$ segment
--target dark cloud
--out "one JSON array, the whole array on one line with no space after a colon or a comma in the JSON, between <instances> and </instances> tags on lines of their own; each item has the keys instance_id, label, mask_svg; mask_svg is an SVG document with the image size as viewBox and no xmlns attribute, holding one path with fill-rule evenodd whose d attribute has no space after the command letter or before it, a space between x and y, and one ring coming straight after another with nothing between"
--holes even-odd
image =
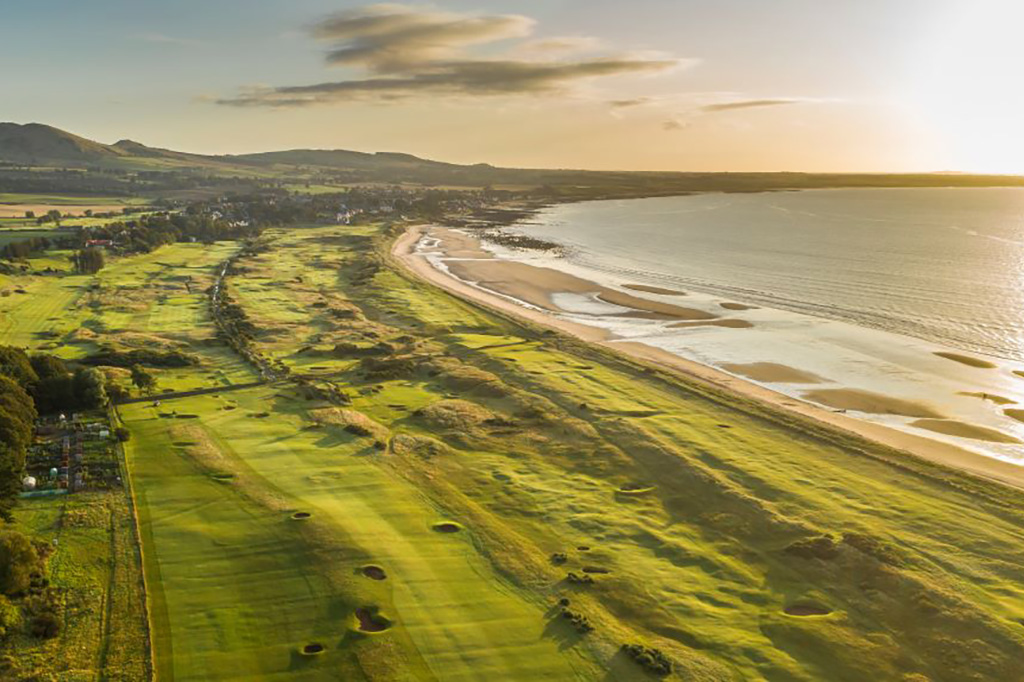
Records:
<instances>
[{"instance_id":1,"label":"dark cloud","mask_svg":"<svg viewBox=\"0 0 1024 682\"><path fill-rule=\"evenodd\" d=\"M775 99L754 99L711 104L700 107L699 111L703 113L718 113L735 110L780 106L802 103L808 101L803 99L783 98L777 98Z\"/></svg>"},{"instance_id":2,"label":"dark cloud","mask_svg":"<svg viewBox=\"0 0 1024 682\"><path fill-rule=\"evenodd\" d=\"M483 16L442 12L401 5L373 5L327 17L310 28L315 39L332 43L327 55L328 64L363 68L367 77L304 85L249 88L232 97L216 99L219 104L237 106L292 107L351 101L391 101L421 95L436 95L469 97L548 94L569 91L574 83L596 78L665 71L684 63L676 59L645 56L610 56L581 59L518 59L514 50L503 57L477 57L468 52L471 48L529 36L535 24L531 18L515 15ZM561 47L584 44L582 38L558 39Z\"/></svg>"},{"instance_id":3,"label":"dark cloud","mask_svg":"<svg viewBox=\"0 0 1024 682\"><path fill-rule=\"evenodd\" d=\"M649 97L636 97L636 98L616 100L609 101L608 104L614 109L618 109L629 108L646 105L651 103L653 99Z\"/></svg>"},{"instance_id":4,"label":"dark cloud","mask_svg":"<svg viewBox=\"0 0 1024 682\"><path fill-rule=\"evenodd\" d=\"M310 85L254 89L237 97L218 100L220 104L243 106L265 106L288 107L373 99L396 100L423 94L482 96L537 94L557 92L580 80L618 75L661 71L677 65L674 60L595 59L575 62L551 62L486 60L437 63L405 77L388 77L328 82Z\"/></svg>"},{"instance_id":5,"label":"dark cloud","mask_svg":"<svg viewBox=\"0 0 1024 682\"><path fill-rule=\"evenodd\" d=\"M376 74L403 72L420 64L449 58L463 48L507 39L527 37L535 24L532 19L517 15L477 16L455 14L397 5L372 5L327 17L313 26L311 32L318 40L334 42L337 46L328 53L327 60L332 64L364 66Z\"/></svg>"}]
</instances>

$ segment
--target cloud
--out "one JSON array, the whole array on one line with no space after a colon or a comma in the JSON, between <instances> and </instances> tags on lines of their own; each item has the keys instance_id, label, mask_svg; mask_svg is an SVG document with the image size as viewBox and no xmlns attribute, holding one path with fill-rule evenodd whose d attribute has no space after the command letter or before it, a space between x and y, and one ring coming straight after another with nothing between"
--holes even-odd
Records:
<instances>
[{"instance_id":1,"label":"cloud","mask_svg":"<svg viewBox=\"0 0 1024 682\"><path fill-rule=\"evenodd\" d=\"M699 104L700 100L709 95L701 95L691 107L675 114L669 119L662 123L662 128L667 131L677 131L689 128L701 119L726 113L736 111L794 105L833 102L838 100L802 97L788 97L733 99L703 104ZM734 97L738 96L734 93L730 93ZM715 96L721 97L724 93Z\"/></svg>"},{"instance_id":2,"label":"cloud","mask_svg":"<svg viewBox=\"0 0 1024 682\"><path fill-rule=\"evenodd\" d=\"M393 4L380 4L347 11L332 15L314 24L310 31L317 40L334 42L336 46L327 54L328 63L340 65L361 65L376 73L405 72L419 64L452 58L466 47L529 36L535 23L531 18L518 15L481 16L449 13Z\"/></svg>"},{"instance_id":3,"label":"cloud","mask_svg":"<svg viewBox=\"0 0 1024 682\"><path fill-rule=\"evenodd\" d=\"M813 100L792 98L776 98L774 99L752 99L718 103L710 104L700 107L699 111L703 113L712 114L736 110L771 107L790 105L795 104L806 103Z\"/></svg>"},{"instance_id":4,"label":"cloud","mask_svg":"<svg viewBox=\"0 0 1024 682\"><path fill-rule=\"evenodd\" d=\"M621 109L630 108L647 105L655 101L652 97L643 96L629 99L612 100L607 103L613 109Z\"/></svg>"},{"instance_id":5,"label":"cloud","mask_svg":"<svg viewBox=\"0 0 1024 682\"><path fill-rule=\"evenodd\" d=\"M610 58L570 62L542 62L489 60L435 63L405 77L388 77L328 82L310 85L250 89L233 98L217 100L222 104L241 106L270 106L283 107L306 106L331 102L404 99L420 94L460 95L473 97L556 93L581 80L619 75L661 71L676 66L675 61L653 61Z\"/></svg>"},{"instance_id":6,"label":"cloud","mask_svg":"<svg viewBox=\"0 0 1024 682\"><path fill-rule=\"evenodd\" d=\"M250 107L299 107L357 101L393 101L419 96L483 97L569 93L577 83L614 76L662 73L687 63L683 60L656 54L626 54L571 58L565 54L590 49L598 45L594 40L579 37L528 41L536 22L522 15L482 15L453 13L401 5L388 4L368 6L328 16L310 27L310 33L316 40L329 43L327 65L363 69L362 77L303 85L246 87L236 95L215 100L222 105ZM501 52L493 49L498 42L519 41ZM473 52L489 48L486 57Z\"/></svg>"}]
</instances>

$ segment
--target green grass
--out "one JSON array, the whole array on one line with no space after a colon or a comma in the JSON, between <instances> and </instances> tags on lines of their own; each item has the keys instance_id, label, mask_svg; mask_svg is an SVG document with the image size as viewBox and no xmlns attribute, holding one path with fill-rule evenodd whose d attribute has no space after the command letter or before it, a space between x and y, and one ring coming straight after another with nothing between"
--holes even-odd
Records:
<instances>
[{"instance_id":1,"label":"green grass","mask_svg":"<svg viewBox=\"0 0 1024 682\"><path fill-rule=\"evenodd\" d=\"M173 402L177 412L201 415L196 427L156 416L160 408L134 406L124 411L125 421L138 437L131 449L133 476L152 551L147 554L152 603L158 604L158 630L170 634L157 648L159 669L178 679L219 679L230 673L254 679L294 670L294 652L310 640L325 643L328 649L303 676L329 679L338 664L352 677L382 665L394 675L431 672L447 680L476 679L488 672L503 679L571 679L573 658L542 637L544 607L507 586L474 550L472 533L456 536L437 533L430 526L443 516L410 485L381 467L358 437L309 430L289 400L276 398L272 388ZM365 602L379 607L395 621L384 642L351 640L352 611ZM355 574L367 561L386 567L390 580L381 586ZM392 661L387 649L397 639L417 655ZM299 525L289 517L292 510L312 511L313 518ZM253 415L274 405L274 419L255 419ZM175 447L174 442L193 442L201 445ZM222 410L228 399L238 409Z\"/></svg>"},{"instance_id":2,"label":"green grass","mask_svg":"<svg viewBox=\"0 0 1024 682\"><path fill-rule=\"evenodd\" d=\"M17 662L8 679L48 679L51 674L63 679L111 679L140 680L146 678L149 661L140 566L129 507L124 491L83 493L55 498L37 498L22 500L16 513L16 528L54 549L47 563L49 583L58 590L63 608L63 631L59 637L47 641L20 635L4 643L4 653L12 655Z\"/></svg>"},{"instance_id":3,"label":"green grass","mask_svg":"<svg viewBox=\"0 0 1024 682\"><path fill-rule=\"evenodd\" d=\"M263 236L267 250L241 259L228 289L256 328L255 350L348 395L344 416L296 381L121 409L132 437L129 458L143 529L144 555L160 679L617 679L650 679L618 648L626 642L659 648L674 662L677 679L711 680L1020 679L1024 674L1023 495L929 464L476 307L412 279L388 259L382 227L273 229ZM211 322L201 294L213 269L235 246L175 245L111 265L96 278L21 278L32 294L0 298L8 337L39 343L38 332L57 331L67 354L83 353L103 339L119 344L183 342L203 359L201 367L160 371L160 389L225 385L253 375L225 347L209 344ZM356 634L354 610L374 606L394 624L384 633ZM562 596L596 627L582 636L552 606ZM801 556L802 541L824 536L815 546L831 547L823 559ZM366 563L383 567L389 578L373 582L358 572ZM793 605L820 605L827 614L802 616L785 613ZM298 650L311 641L325 645L324 654L303 657ZM464 530L446 535L431 528L444 520ZM96 340L72 337L75 325L95 331ZM593 576L593 584L569 583L567 573ZM369 437L349 433L344 425L362 423ZM313 514L302 522L290 518L298 510ZM199 286L183 292L186 276Z\"/></svg>"},{"instance_id":4,"label":"green grass","mask_svg":"<svg viewBox=\"0 0 1024 682\"><path fill-rule=\"evenodd\" d=\"M76 196L57 194L0 193L0 204L38 204L58 206L66 205L77 206L88 206L92 205L101 206L116 204L126 206L145 206L149 200L137 197L100 196Z\"/></svg>"}]
</instances>

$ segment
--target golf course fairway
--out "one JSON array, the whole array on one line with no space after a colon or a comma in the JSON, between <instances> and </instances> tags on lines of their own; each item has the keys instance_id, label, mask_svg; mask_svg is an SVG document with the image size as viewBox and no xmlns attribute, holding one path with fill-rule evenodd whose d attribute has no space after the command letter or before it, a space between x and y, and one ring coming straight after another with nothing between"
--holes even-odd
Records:
<instances>
[{"instance_id":1,"label":"golf course fairway","mask_svg":"<svg viewBox=\"0 0 1024 682\"><path fill-rule=\"evenodd\" d=\"M131 437L123 444L137 513L156 676L168 680L849 680L947 681L1024 679L1024 494L881 446L454 296L416 278L390 255L405 226L374 225L276 228L244 243L176 244L113 261L96 276L30 277L24 286L44 295L0 299L5 342L37 348L59 346L66 357L144 349L183 353L189 361L150 368L157 385L146 395L131 388L124 368L104 368L126 390L114 412Z\"/></svg>"}]
</instances>

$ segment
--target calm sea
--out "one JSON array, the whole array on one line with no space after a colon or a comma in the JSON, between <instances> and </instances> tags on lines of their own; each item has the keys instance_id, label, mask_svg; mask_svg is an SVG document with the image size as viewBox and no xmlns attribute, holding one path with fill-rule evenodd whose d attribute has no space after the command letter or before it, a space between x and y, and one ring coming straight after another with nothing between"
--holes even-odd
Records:
<instances>
[{"instance_id":1,"label":"calm sea","mask_svg":"<svg viewBox=\"0 0 1024 682\"><path fill-rule=\"evenodd\" d=\"M653 283L908 335L947 346L1013 360L1024 360L1024 189L850 189L732 195L708 195L570 204L547 209L519 229L565 245L569 263L627 280Z\"/></svg>"}]
</instances>

